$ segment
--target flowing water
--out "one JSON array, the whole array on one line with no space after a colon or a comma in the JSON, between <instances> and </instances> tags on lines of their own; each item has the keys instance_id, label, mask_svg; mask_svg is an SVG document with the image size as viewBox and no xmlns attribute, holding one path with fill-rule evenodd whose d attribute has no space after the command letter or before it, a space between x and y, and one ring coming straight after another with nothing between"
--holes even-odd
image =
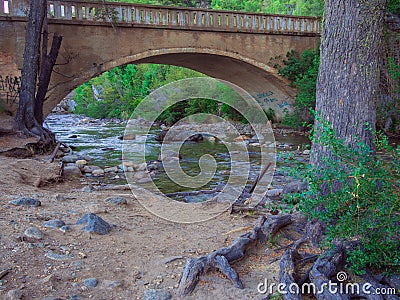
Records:
<instances>
[{"instance_id":1,"label":"flowing water","mask_svg":"<svg viewBox=\"0 0 400 300\"><path fill-rule=\"evenodd\" d=\"M123 136L126 124L117 120L112 121L94 120L81 116L69 114L49 115L44 123L55 133L58 140L74 147L74 152L81 156L90 156L92 159L89 164L102 167L109 166L116 166L121 164L122 154L122 143L121 136ZM183 171L189 175L194 176L199 173L198 159L205 154L209 154L213 156L217 162L217 171L211 181L205 186L201 188L206 190L214 189L227 182L230 175L230 169L231 165L230 156L225 145L221 143L206 140L199 142L186 142L182 147L180 151L182 158L180 165ZM155 140L156 135L160 132L160 129L155 129L145 136L137 136L133 143L146 143L146 161L156 161L160 152L161 144ZM156 171L153 177L154 182L163 193L171 193L183 191L188 191L188 188L181 187L169 179L165 172ZM280 136L279 138L277 150L294 150L309 143L309 142L304 136L289 135L291 136ZM249 157L251 165L249 182L252 182L256 177L260 169L260 154L257 150L249 148ZM196 201L203 200L201 196L196 196ZM114 180L115 183L123 183L122 180ZM109 181L113 179L108 178L104 180ZM184 200L191 201L190 197ZM206 199L210 195L204 195ZM143 154L137 153L138 156Z\"/></svg>"}]
</instances>

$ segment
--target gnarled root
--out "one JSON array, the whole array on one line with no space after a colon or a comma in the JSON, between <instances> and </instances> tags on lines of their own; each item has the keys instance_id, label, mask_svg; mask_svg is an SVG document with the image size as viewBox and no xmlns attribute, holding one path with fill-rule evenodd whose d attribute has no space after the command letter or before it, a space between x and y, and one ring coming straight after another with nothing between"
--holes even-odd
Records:
<instances>
[{"instance_id":1,"label":"gnarled root","mask_svg":"<svg viewBox=\"0 0 400 300\"><path fill-rule=\"evenodd\" d=\"M234 285L238 288L243 288L243 285L237 273L229 264L243 258L248 247L258 240L261 241L265 241L267 237L272 236L278 232L281 228L290 224L292 220L290 215L282 215L280 216L272 216L267 218L264 216L260 217L252 230L236 239L233 242L229 247L225 247L213 252L206 256L202 256L198 258L193 258L188 260L183 271L179 286L178 293L179 297L180 297L190 294L194 289L201 275L205 274L210 269L217 269L227 276Z\"/></svg>"}]
</instances>

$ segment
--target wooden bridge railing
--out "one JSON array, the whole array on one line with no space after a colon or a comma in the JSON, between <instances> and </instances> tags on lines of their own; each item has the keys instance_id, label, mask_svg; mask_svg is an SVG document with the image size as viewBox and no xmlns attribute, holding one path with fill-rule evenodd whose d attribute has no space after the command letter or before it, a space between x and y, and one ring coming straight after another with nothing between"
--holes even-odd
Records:
<instances>
[{"instance_id":1,"label":"wooden bridge railing","mask_svg":"<svg viewBox=\"0 0 400 300\"><path fill-rule=\"evenodd\" d=\"M313 17L306 17L279 15L273 15L227 11L170 7L146 5L122 3L105 2L72 1L68 0L59 1L55 0L48 0L48 19L86 21L124 23L128 24L152 27L163 27L201 30L262 33L303 34L320 34L320 19ZM13 16L26 16L29 9L29 0L1 0L2 4L0 8L0 15Z\"/></svg>"}]
</instances>

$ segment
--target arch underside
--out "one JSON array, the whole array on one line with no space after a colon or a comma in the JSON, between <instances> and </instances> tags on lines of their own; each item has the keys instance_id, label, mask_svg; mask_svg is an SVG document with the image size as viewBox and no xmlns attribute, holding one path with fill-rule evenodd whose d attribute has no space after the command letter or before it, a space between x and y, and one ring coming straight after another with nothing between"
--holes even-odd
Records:
<instances>
[{"instance_id":1,"label":"arch underside","mask_svg":"<svg viewBox=\"0 0 400 300\"><path fill-rule=\"evenodd\" d=\"M170 48L172 49L151 50L128 56L104 63L100 66L96 66L80 74L79 77L72 80L68 80L49 89L48 95L49 101L45 102L44 110L47 115L66 95L78 86L102 73L118 66L130 63L135 64L149 63L173 65L180 66L195 70L211 77L224 80L232 83L244 89L256 99L265 110L269 108L273 109L278 119L280 119L284 116L285 110L291 111L291 106L294 100L295 94L295 90L288 85L288 83L278 76L276 70L264 64L235 53L202 48L203 49L183 48Z\"/></svg>"}]
</instances>

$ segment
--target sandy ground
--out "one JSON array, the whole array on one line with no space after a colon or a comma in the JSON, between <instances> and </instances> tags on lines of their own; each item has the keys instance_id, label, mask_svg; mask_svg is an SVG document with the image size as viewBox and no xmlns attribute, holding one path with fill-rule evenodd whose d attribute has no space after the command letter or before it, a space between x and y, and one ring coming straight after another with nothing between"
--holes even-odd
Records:
<instances>
[{"instance_id":1,"label":"sandy ground","mask_svg":"<svg viewBox=\"0 0 400 300\"><path fill-rule=\"evenodd\" d=\"M105 191L83 192L82 187L86 186L86 179L69 180L59 183L50 183L42 187L35 187L35 183L40 179L53 178L59 171L57 162L50 164L45 162L46 157L37 157L33 159L14 159L0 156L0 189L1 193L0 220L0 271L9 268L10 272L0 280L0 299L7 299L10 290L18 289L23 293L23 299L43 299L47 297L58 297L62 299L143 299L145 289L153 288L168 291L176 299L179 280L185 263L188 258L206 254L221 247L228 245L237 237L251 228L257 219L253 216L224 214L206 222L188 225L169 222L156 217L143 208L130 191ZM267 245L258 245L249 254L247 258L233 265L239 272L245 287L242 291L236 288L222 275L213 271L204 276L189 299L262 299L266 296L258 293L257 286L267 278L276 282L278 278L279 264L277 253L266 253ZM90 234L82 230L82 225L74 225L79 218L89 212L94 212L114 227L108 235ZM21 197L32 197L40 200L42 205L38 207L27 207L10 205L9 201ZM71 230L64 233L60 230L42 227L44 222L52 219L60 219L71 226ZM43 233L43 238L39 240L25 237L23 232L29 227L35 227ZM123 196L127 201L127 205L118 205L107 203L103 200L112 196ZM98 278L98 286L90 289L84 285L84 280L91 277ZM53 260L44 255L50 252L69 256L64 260ZM4 149L7 138L1 138L0 149Z\"/></svg>"}]
</instances>

